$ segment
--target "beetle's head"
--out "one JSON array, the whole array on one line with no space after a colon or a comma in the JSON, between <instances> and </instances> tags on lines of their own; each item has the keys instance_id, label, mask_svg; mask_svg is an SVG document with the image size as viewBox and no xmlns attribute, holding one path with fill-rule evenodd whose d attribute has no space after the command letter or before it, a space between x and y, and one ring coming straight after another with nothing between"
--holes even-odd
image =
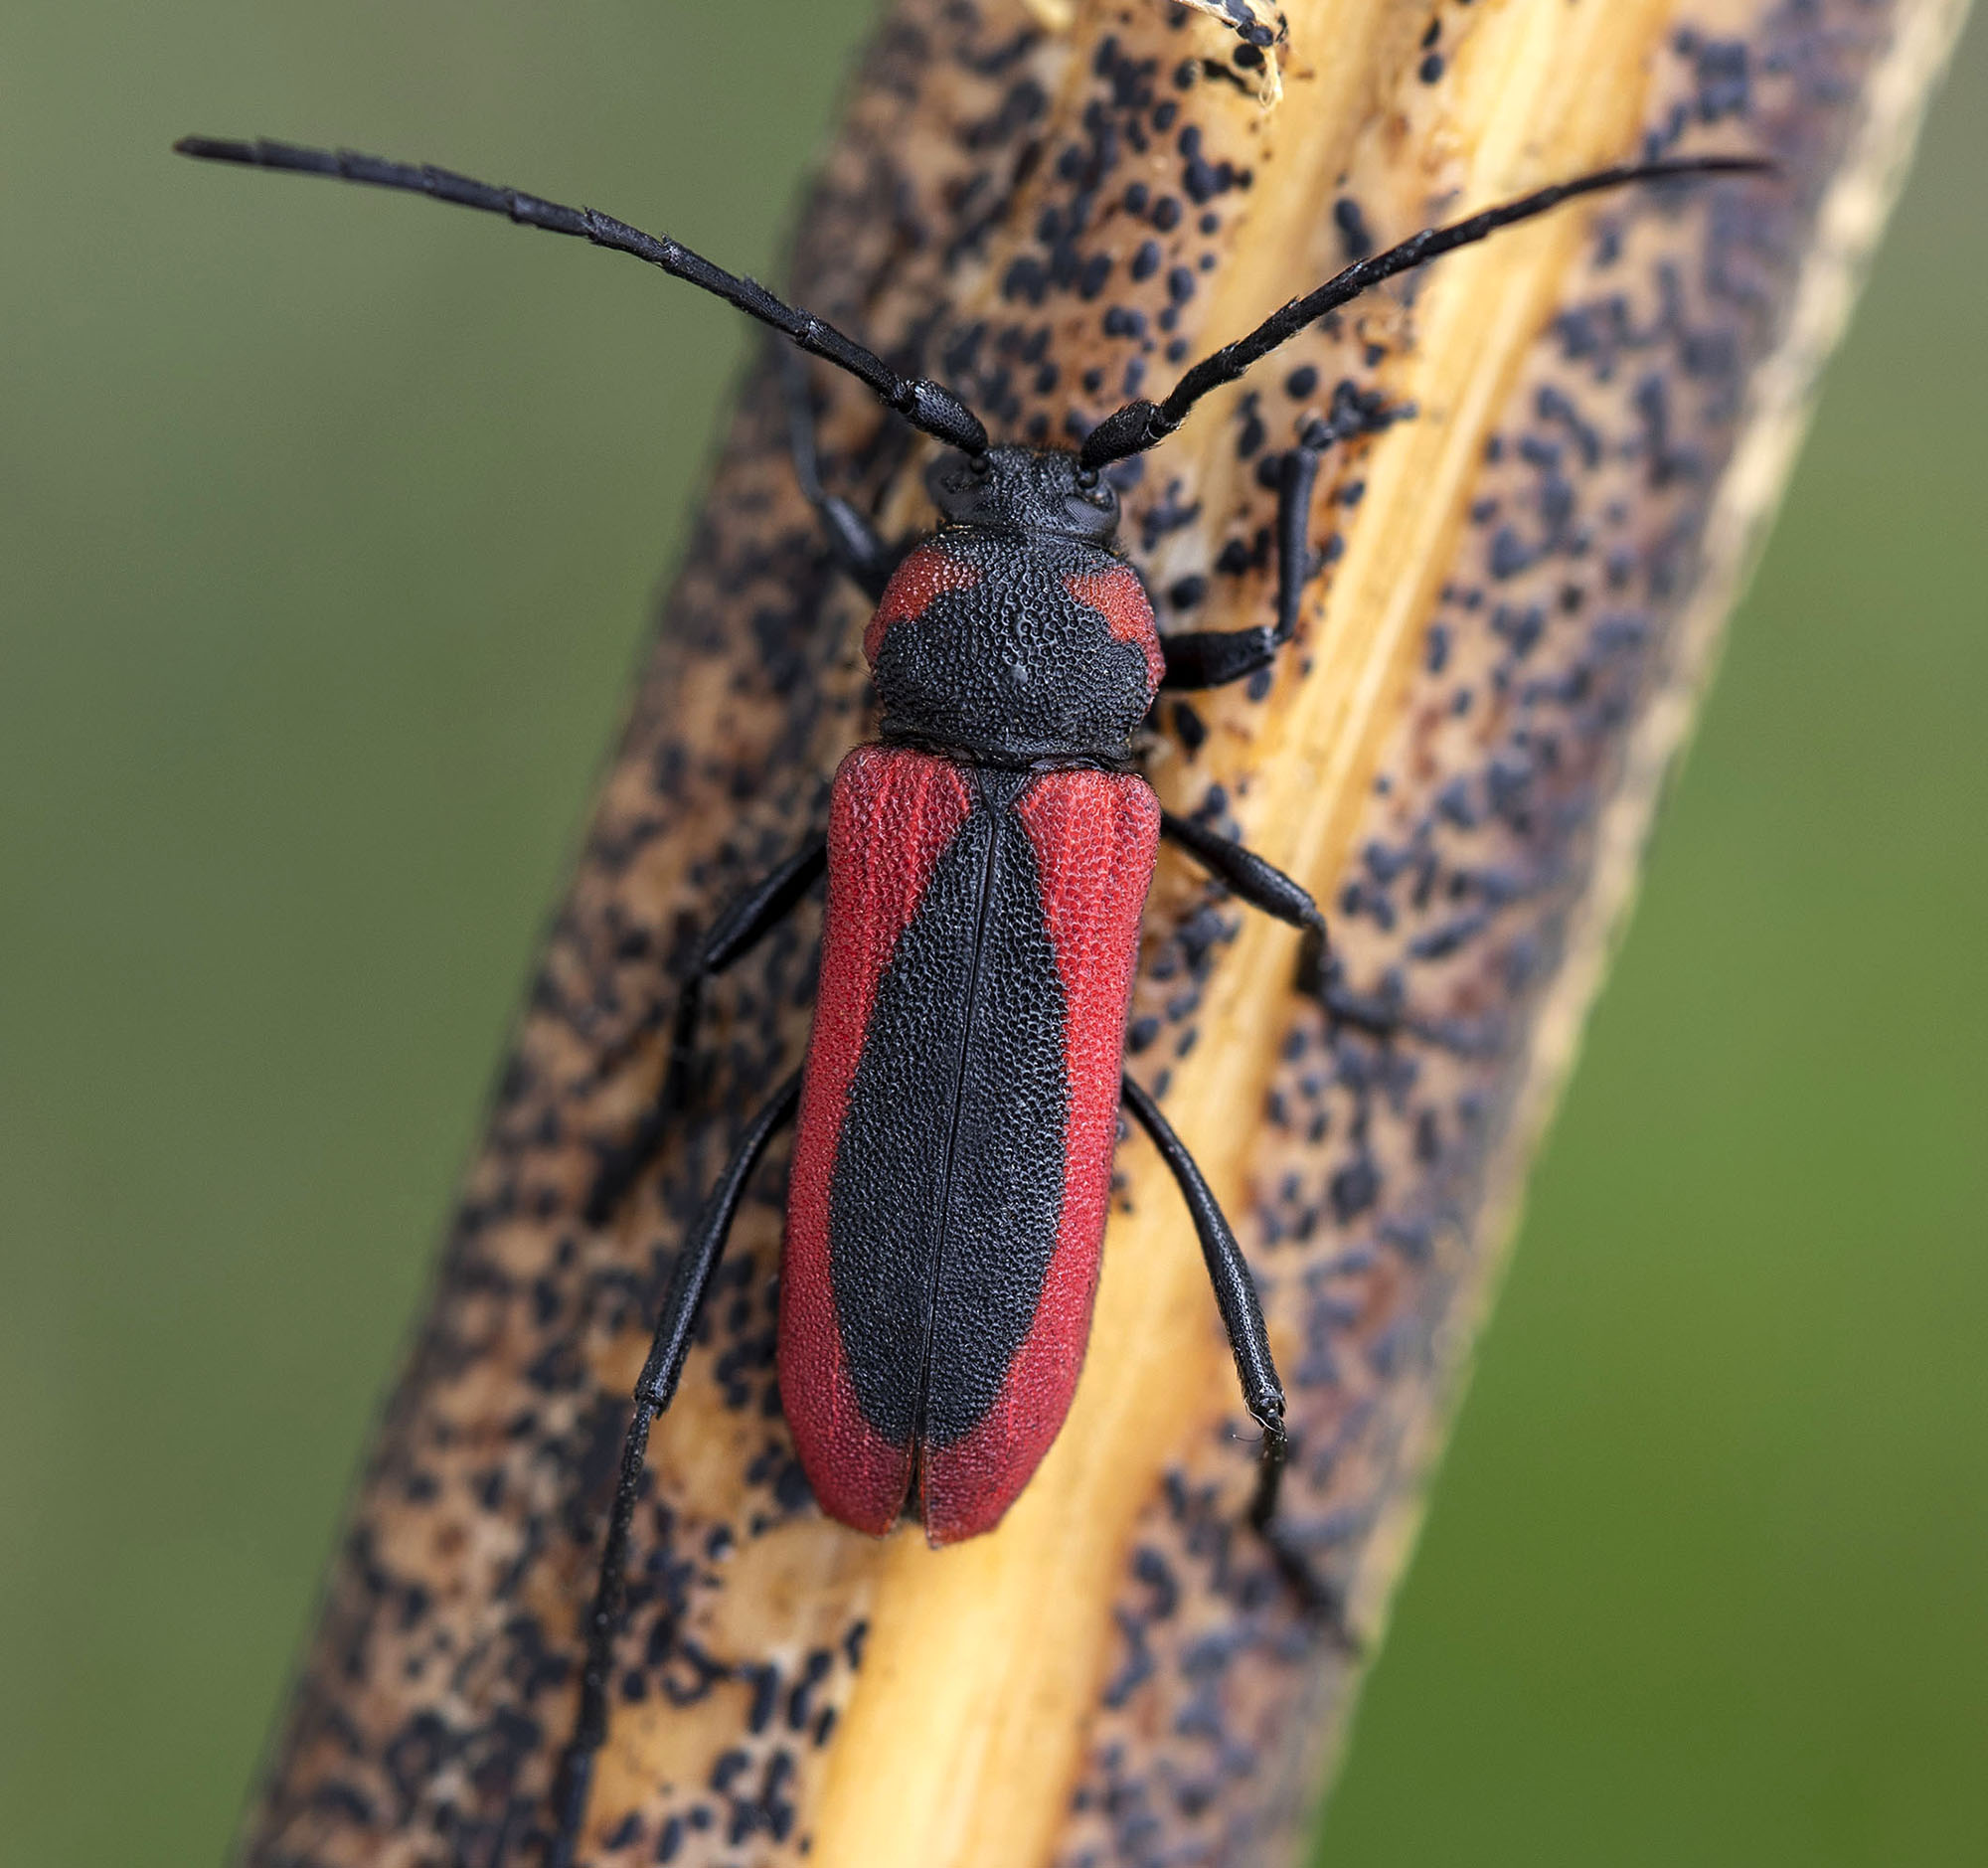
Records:
<instances>
[{"instance_id":1,"label":"beetle's head","mask_svg":"<svg viewBox=\"0 0 1988 1868\"><path fill-rule=\"evenodd\" d=\"M1119 508L1115 490L1098 471L1083 467L1074 451L996 446L977 456L951 450L939 456L926 472L926 487L947 524L1004 532L1043 532L1098 544L1108 544L1118 530Z\"/></svg>"}]
</instances>

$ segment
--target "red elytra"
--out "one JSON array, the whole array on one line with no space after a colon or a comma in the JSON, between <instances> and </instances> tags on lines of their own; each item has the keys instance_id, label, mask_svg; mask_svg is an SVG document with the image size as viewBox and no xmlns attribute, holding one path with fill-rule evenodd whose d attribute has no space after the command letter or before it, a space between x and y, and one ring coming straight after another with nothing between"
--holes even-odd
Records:
<instances>
[{"instance_id":1,"label":"red elytra","mask_svg":"<svg viewBox=\"0 0 1988 1868\"><path fill-rule=\"evenodd\" d=\"M990 1530L1027 1483L1065 1420L1084 1357L1104 1228L1118 1105L1123 1033L1141 911L1154 863L1161 811L1149 786L1137 775L1077 768L1034 773L989 828L990 858L1024 839L1064 1004L1054 1043L1067 1097L1055 1233L1019 1343L978 1423L941 1444L919 1430L894 1442L867 1416L850 1374L851 1291L836 1292L831 1196L838 1172L861 1179L874 1159L839 1160L852 1085L867 1047L892 1041L872 1027L880 982L895 962L939 861L977 818L970 776L950 762L916 750L870 746L850 754L836 775L831 802L822 967L789 1183L778 1343L780 1391L800 1458L823 1510L858 1529L884 1533L913 1501L934 1545ZM886 1311L856 1326L890 1331L893 1354L929 1384L947 1379L947 1365L919 1343L951 1343L978 1332L980 1314L937 1317L937 1266L927 1286L885 1278L869 1296ZM886 1060L910 1097L894 1114L914 1125L926 1119L914 1060ZM943 1252L946 1215L917 1239L897 1241L903 1251ZM908 1413L914 1425L928 1418L922 1390ZM958 1040L972 1053L971 1005ZM997 914L1005 903L997 888L981 895Z\"/></svg>"}]
</instances>

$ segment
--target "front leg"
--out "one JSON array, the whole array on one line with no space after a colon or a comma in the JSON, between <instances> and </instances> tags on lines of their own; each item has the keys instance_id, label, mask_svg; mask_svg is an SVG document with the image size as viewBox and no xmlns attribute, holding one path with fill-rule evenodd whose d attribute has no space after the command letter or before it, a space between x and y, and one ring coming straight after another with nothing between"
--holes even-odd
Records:
<instances>
[{"instance_id":1,"label":"front leg","mask_svg":"<svg viewBox=\"0 0 1988 1868\"><path fill-rule=\"evenodd\" d=\"M788 413L789 448L795 475L806 498L815 507L835 561L873 603L880 601L892 575L908 551L911 540L889 546L849 501L825 491L820 478L815 420L803 354L785 343L778 346Z\"/></svg>"},{"instance_id":2,"label":"front leg","mask_svg":"<svg viewBox=\"0 0 1988 1868\"><path fill-rule=\"evenodd\" d=\"M1165 668L1161 686L1178 689L1209 689L1242 680L1269 666L1295 632L1303 592L1311 570L1309 535L1310 509L1322 447L1302 440L1284 456L1279 481L1276 524L1277 558L1276 624L1232 631L1192 631L1161 637Z\"/></svg>"}]
</instances>

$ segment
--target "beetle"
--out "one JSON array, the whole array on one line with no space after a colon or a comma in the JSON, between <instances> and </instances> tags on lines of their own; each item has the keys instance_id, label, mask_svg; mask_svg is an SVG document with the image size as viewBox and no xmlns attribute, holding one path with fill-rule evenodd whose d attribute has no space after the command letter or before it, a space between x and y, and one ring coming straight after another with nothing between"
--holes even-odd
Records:
<instances>
[{"instance_id":1,"label":"beetle","mask_svg":"<svg viewBox=\"0 0 1988 1868\"><path fill-rule=\"evenodd\" d=\"M888 545L860 512L820 485L804 385L794 382L794 466L838 563L876 605L862 642L880 705L877 738L849 753L833 777L826 829L716 919L680 988L661 1095L635 1134L604 1147L586 1217L607 1220L684 1104L704 987L768 935L825 875L826 903L815 1013L804 1063L749 1120L676 1261L634 1398L587 1629L579 1716L558 1773L552 1864L571 1861L606 1720L611 1655L650 1427L675 1394L709 1284L750 1176L776 1132L794 1125L776 1338L780 1396L799 1458L824 1512L876 1536L914 1513L934 1546L991 1531L1028 1482L1064 1424L1085 1355L1121 1105L1157 1145L1190 1210L1261 1448L1248 1521L1308 1611L1329 1620L1334 1600L1276 1518L1287 1447L1283 1397L1246 1259L1192 1156L1121 1060L1142 914L1161 839L1177 844L1243 902L1304 931L1303 986L1326 997L1325 921L1304 887L1238 843L1165 811L1138 767L1137 740L1160 689L1215 689L1266 670L1294 635L1311 563L1308 508L1329 425L1308 429L1278 471L1275 619L1249 628L1160 635L1139 571L1117 550L1118 498L1106 469L1162 442L1209 393L1370 286L1580 195L1669 177L1759 172L1756 160L1718 157L1614 166L1542 189L1359 260L1189 369L1164 401L1129 401L1073 447L995 445L977 416L944 384L899 372L834 327L673 242L605 216L436 169L274 142L188 137L175 146L189 156L419 193L633 255L715 294L860 381L940 447L924 478L941 523L931 535Z\"/></svg>"}]
</instances>

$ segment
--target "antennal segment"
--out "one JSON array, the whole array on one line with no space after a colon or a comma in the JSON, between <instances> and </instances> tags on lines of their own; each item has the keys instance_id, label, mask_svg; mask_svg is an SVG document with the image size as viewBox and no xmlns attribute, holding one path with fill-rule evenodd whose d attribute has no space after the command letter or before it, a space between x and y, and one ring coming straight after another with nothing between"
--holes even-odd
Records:
<instances>
[{"instance_id":1,"label":"antennal segment","mask_svg":"<svg viewBox=\"0 0 1988 1868\"><path fill-rule=\"evenodd\" d=\"M721 298L856 378L919 429L972 455L986 451L990 440L979 419L950 391L928 379L901 377L874 354L819 317L785 303L751 278L734 275L669 238L650 235L592 209L570 207L427 165L414 166L348 151L327 151L260 139L249 141L188 136L174 144L175 152L199 159L323 177L427 196L438 201L503 216L520 225L586 240L593 245L636 257Z\"/></svg>"},{"instance_id":2,"label":"antennal segment","mask_svg":"<svg viewBox=\"0 0 1988 1868\"><path fill-rule=\"evenodd\" d=\"M1396 247L1348 266L1310 294L1289 301L1255 329L1193 366L1161 404L1140 400L1124 405L1092 429L1081 448L1081 464L1092 469L1147 450L1176 429L1197 402L1220 387L1238 379L1256 362L1309 325L1384 280L1585 194L1673 177L1773 172L1773 164L1752 157L1710 157L1612 167L1544 188L1451 225L1421 231Z\"/></svg>"}]
</instances>

